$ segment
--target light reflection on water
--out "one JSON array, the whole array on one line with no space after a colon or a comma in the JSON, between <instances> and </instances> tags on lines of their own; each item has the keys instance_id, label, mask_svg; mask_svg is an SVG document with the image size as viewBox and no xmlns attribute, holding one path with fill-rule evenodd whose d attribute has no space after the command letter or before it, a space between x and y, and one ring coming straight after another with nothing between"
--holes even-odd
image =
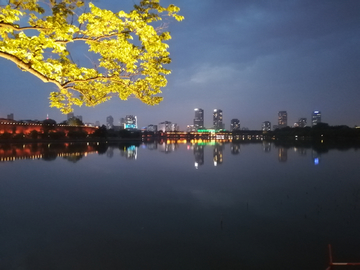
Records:
<instances>
[{"instance_id":1,"label":"light reflection on water","mask_svg":"<svg viewBox=\"0 0 360 270\"><path fill-rule=\"evenodd\" d=\"M325 269L327 261L327 243L333 244L335 261L360 261L359 227L360 223L359 202L360 197L359 168L359 152L354 149L313 149L307 146L281 146L265 142L252 144L248 143L177 144L155 143L145 145L92 143L88 144L12 145L0 147L1 170L0 189L0 269Z\"/></svg>"}]
</instances>

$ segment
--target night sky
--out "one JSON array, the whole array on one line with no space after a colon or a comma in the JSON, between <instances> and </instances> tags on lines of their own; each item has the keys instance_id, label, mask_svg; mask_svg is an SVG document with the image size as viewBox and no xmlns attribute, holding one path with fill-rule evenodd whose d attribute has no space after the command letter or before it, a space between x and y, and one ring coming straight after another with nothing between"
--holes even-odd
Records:
<instances>
[{"instance_id":1,"label":"night sky","mask_svg":"<svg viewBox=\"0 0 360 270\"><path fill-rule=\"evenodd\" d=\"M360 0L285 0L281 1L227 0L160 0L163 5L174 4L180 7L185 20L181 22L172 21L168 28L173 38L168 42L170 54L173 61L168 67L173 71L168 77L168 86L163 89L164 102L156 106L149 106L134 98L124 101L115 97L110 101L94 107L75 107L74 115L82 115L84 123L99 121L104 124L107 116L112 115L117 125L120 118L130 114L137 115L139 127L155 124L166 120L178 124L182 130L189 124L193 124L194 108L198 107L204 109L205 125L211 127L213 109L223 109L225 127L229 128L231 118L239 118L242 127L260 130L262 121L271 121L272 125L277 124L277 113L281 110L288 111L288 125L293 125L300 117L306 117L309 124L312 110L322 111L322 121L334 125L360 125ZM49 108L49 93L56 90L55 85L43 83L31 74L21 71L10 61L0 58L0 118L6 118L7 114L14 113L15 120L28 119L44 120L47 115L59 122L67 117L54 108ZM136 0L98 0L93 3L99 7L117 11L122 10L129 11ZM84 56L87 52L78 47L78 54Z\"/></svg>"}]
</instances>

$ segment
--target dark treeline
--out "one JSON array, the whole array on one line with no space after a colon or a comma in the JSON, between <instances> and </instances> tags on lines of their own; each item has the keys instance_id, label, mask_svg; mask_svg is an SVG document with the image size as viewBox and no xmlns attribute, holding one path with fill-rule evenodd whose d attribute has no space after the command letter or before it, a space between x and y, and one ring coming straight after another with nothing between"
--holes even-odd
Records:
<instances>
[{"instance_id":1,"label":"dark treeline","mask_svg":"<svg viewBox=\"0 0 360 270\"><path fill-rule=\"evenodd\" d=\"M268 132L266 135L267 138L271 138L275 140L282 141L292 141L296 140L321 142L321 141L329 143L346 143L350 142L355 143L360 143L360 128L351 128L345 125L339 126L330 126L325 123L320 123L312 127L303 127L305 128L298 127L290 128L292 127L287 127Z\"/></svg>"}]
</instances>

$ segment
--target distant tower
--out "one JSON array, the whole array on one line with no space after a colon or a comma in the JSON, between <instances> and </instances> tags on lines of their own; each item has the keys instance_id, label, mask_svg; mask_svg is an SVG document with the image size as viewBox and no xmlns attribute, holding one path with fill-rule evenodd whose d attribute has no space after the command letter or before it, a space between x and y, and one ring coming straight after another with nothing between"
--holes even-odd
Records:
<instances>
[{"instance_id":1,"label":"distant tower","mask_svg":"<svg viewBox=\"0 0 360 270\"><path fill-rule=\"evenodd\" d=\"M11 113L7 115L7 119L10 120L14 120L14 115L15 114Z\"/></svg>"},{"instance_id":2,"label":"distant tower","mask_svg":"<svg viewBox=\"0 0 360 270\"><path fill-rule=\"evenodd\" d=\"M126 115L125 120L125 129L137 129L137 117L132 115Z\"/></svg>"},{"instance_id":3,"label":"distant tower","mask_svg":"<svg viewBox=\"0 0 360 270\"><path fill-rule=\"evenodd\" d=\"M314 126L318 124L319 123L321 123L321 112L317 110L315 110L314 112L313 110L312 117L312 126Z\"/></svg>"},{"instance_id":4,"label":"distant tower","mask_svg":"<svg viewBox=\"0 0 360 270\"><path fill-rule=\"evenodd\" d=\"M74 114L75 113L70 112L72 113L68 113L67 115L67 119L69 122L70 119L75 117Z\"/></svg>"},{"instance_id":5,"label":"distant tower","mask_svg":"<svg viewBox=\"0 0 360 270\"><path fill-rule=\"evenodd\" d=\"M264 121L262 124L262 131L271 131L271 122L269 121Z\"/></svg>"},{"instance_id":6,"label":"distant tower","mask_svg":"<svg viewBox=\"0 0 360 270\"><path fill-rule=\"evenodd\" d=\"M110 129L114 127L113 123L114 121L112 116L108 116L106 119L106 125L107 129Z\"/></svg>"},{"instance_id":7,"label":"distant tower","mask_svg":"<svg viewBox=\"0 0 360 270\"><path fill-rule=\"evenodd\" d=\"M298 122L298 126L303 128L304 127L308 126L307 125L307 118L299 118Z\"/></svg>"},{"instance_id":8,"label":"distant tower","mask_svg":"<svg viewBox=\"0 0 360 270\"><path fill-rule=\"evenodd\" d=\"M278 128L283 128L287 126L287 111L279 111L278 116Z\"/></svg>"},{"instance_id":9,"label":"distant tower","mask_svg":"<svg viewBox=\"0 0 360 270\"><path fill-rule=\"evenodd\" d=\"M232 131L236 130L240 130L240 123L239 119L232 119L230 125L230 130Z\"/></svg>"},{"instance_id":10,"label":"distant tower","mask_svg":"<svg viewBox=\"0 0 360 270\"><path fill-rule=\"evenodd\" d=\"M157 125L150 124L149 126L148 124L147 131L153 132L157 132Z\"/></svg>"},{"instance_id":11,"label":"distant tower","mask_svg":"<svg viewBox=\"0 0 360 270\"><path fill-rule=\"evenodd\" d=\"M158 124L158 128L159 132L161 130L163 132L168 132L173 130L171 130L172 126L172 123L169 121L165 121Z\"/></svg>"},{"instance_id":12,"label":"distant tower","mask_svg":"<svg viewBox=\"0 0 360 270\"><path fill-rule=\"evenodd\" d=\"M204 128L204 110L200 108L195 108L195 112L194 125L195 130L201 129Z\"/></svg>"},{"instance_id":13,"label":"distant tower","mask_svg":"<svg viewBox=\"0 0 360 270\"><path fill-rule=\"evenodd\" d=\"M213 125L215 129L221 129L225 128L223 126L222 119L223 121L223 111L219 109L214 109L213 118Z\"/></svg>"}]
</instances>

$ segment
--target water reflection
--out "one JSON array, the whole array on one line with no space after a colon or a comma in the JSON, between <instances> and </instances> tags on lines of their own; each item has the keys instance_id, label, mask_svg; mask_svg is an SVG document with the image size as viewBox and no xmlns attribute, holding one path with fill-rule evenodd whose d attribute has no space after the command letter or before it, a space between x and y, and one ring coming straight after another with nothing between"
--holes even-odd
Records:
<instances>
[{"instance_id":1,"label":"water reflection","mask_svg":"<svg viewBox=\"0 0 360 270\"><path fill-rule=\"evenodd\" d=\"M271 152L271 142L265 141L263 141L263 151L266 152Z\"/></svg>"},{"instance_id":2,"label":"water reflection","mask_svg":"<svg viewBox=\"0 0 360 270\"><path fill-rule=\"evenodd\" d=\"M223 162L223 155L224 145L222 144L216 144L214 145L213 154L213 158L214 166L221 165Z\"/></svg>"},{"instance_id":3,"label":"water reflection","mask_svg":"<svg viewBox=\"0 0 360 270\"><path fill-rule=\"evenodd\" d=\"M278 158L279 162L287 162L287 153L288 149L283 147L279 147L278 150Z\"/></svg>"},{"instance_id":4,"label":"water reflection","mask_svg":"<svg viewBox=\"0 0 360 270\"><path fill-rule=\"evenodd\" d=\"M0 145L0 158L18 160L34 155L51 162L24 162L1 164L0 196L1 200L0 247L1 252L0 269L175 269L289 269L325 269L327 243L333 243L336 255L341 251L345 256L335 258L358 262L360 187L357 177L359 173L358 154L353 150L346 153L342 151L329 151L330 147L313 148L309 145L269 143L199 142L171 143L164 142L138 143L97 143L79 144L32 144ZM213 167L215 159L218 166Z\"/></svg>"},{"instance_id":5,"label":"water reflection","mask_svg":"<svg viewBox=\"0 0 360 270\"><path fill-rule=\"evenodd\" d=\"M121 156L125 157L126 159L135 160L137 159L137 152L138 148L134 145L129 145L131 146L125 146L121 149L120 150Z\"/></svg>"},{"instance_id":6,"label":"water reflection","mask_svg":"<svg viewBox=\"0 0 360 270\"><path fill-rule=\"evenodd\" d=\"M200 166L204 164L204 145L196 144L193 148L194 155L195 159L195 167L197 170L198 166Z\"/></svg>"},{"instance_id":7,"label":"water reflection","mask_svg":"<svg viewBox=\"0 0 360 270\"><path fill-rule=\"evenodd\" d=\"M231 154L236 155L240 153L240 144L236 144L232 143L230 147L231 151Z\"/></svg>"},{"instance_id":8,"label":"water reflection","mask_svg":"<svg viewBox=\"0 0 360 270\"><path fill-rule=\"evenodd\" d=\"M191 142L184 140L180 141L155 141L143 143L139 142L135 143L131 142L114 143L104 142L64 143L48 143L44 144L40 143L14 144L0 144L0 162L12 162L17 160L32 159L41 159L47 161L53 161L58 158L63 158L74 164L88 155L92 154L105 155L110 159L115 156L114 150L120 150L120 156L130 160L136 160L138 156L138 149L141 144L142 148L153 151L158 151L162 153L169 154L179 150L181 145L185 144L187 150L192 150L194 157L194 165L196 169L205 164L205 160L211 161L213 166L217 166L223 164L225 160L224 155L226 156L226 148L228 148L231 155L239 155L241 152L241 147L250 144L259 145L264 153L271 153L274 147L277 154L277 158L280 163L284 163L288 161L290 152L296 153L300 156L306 157L309 150L311 154L310 157L314 165L319 165L321 162L321 155L332 149L349 150L349 147L340 146L312 145L307 143L294 145L288 144L281 144L277 142L262 141L258 142L202 141L202 140ZM206 158L205 148L210 148L212 152L212 157Z\"/></svg>"},{"instance_id":9,"label":"water reflection","mask_svg":"<svg viewBox=\"0 0 360 270\"><path fill-rule=\"evenodd\" d=\"M75 163L79 161L83 158L91 154L105 155L111 159L114 155L114 149L116 148L120 150L122 156L126 157L128 159L137 159L137 148L139 144L126 143L114 144L110 144L106 142L89 142L77 143L71 142L69 143L38 143L16 144L0 144L0 162L11 162L19 160L30 160L41 159L47 161L53 161L58 158L62 158L70 162Z\"/></svg>"},{"instance_id":10,"label":"water reflection","mask_svg":"<svg viewBox=\"0 0 360 270\"><path fill-rule=\"evenodd\" d=\"M313 162L314 165L319 165L320 161L321 154L317 152L312 149L311 151L311 155Z\"/></svg>"}]
</instances>

